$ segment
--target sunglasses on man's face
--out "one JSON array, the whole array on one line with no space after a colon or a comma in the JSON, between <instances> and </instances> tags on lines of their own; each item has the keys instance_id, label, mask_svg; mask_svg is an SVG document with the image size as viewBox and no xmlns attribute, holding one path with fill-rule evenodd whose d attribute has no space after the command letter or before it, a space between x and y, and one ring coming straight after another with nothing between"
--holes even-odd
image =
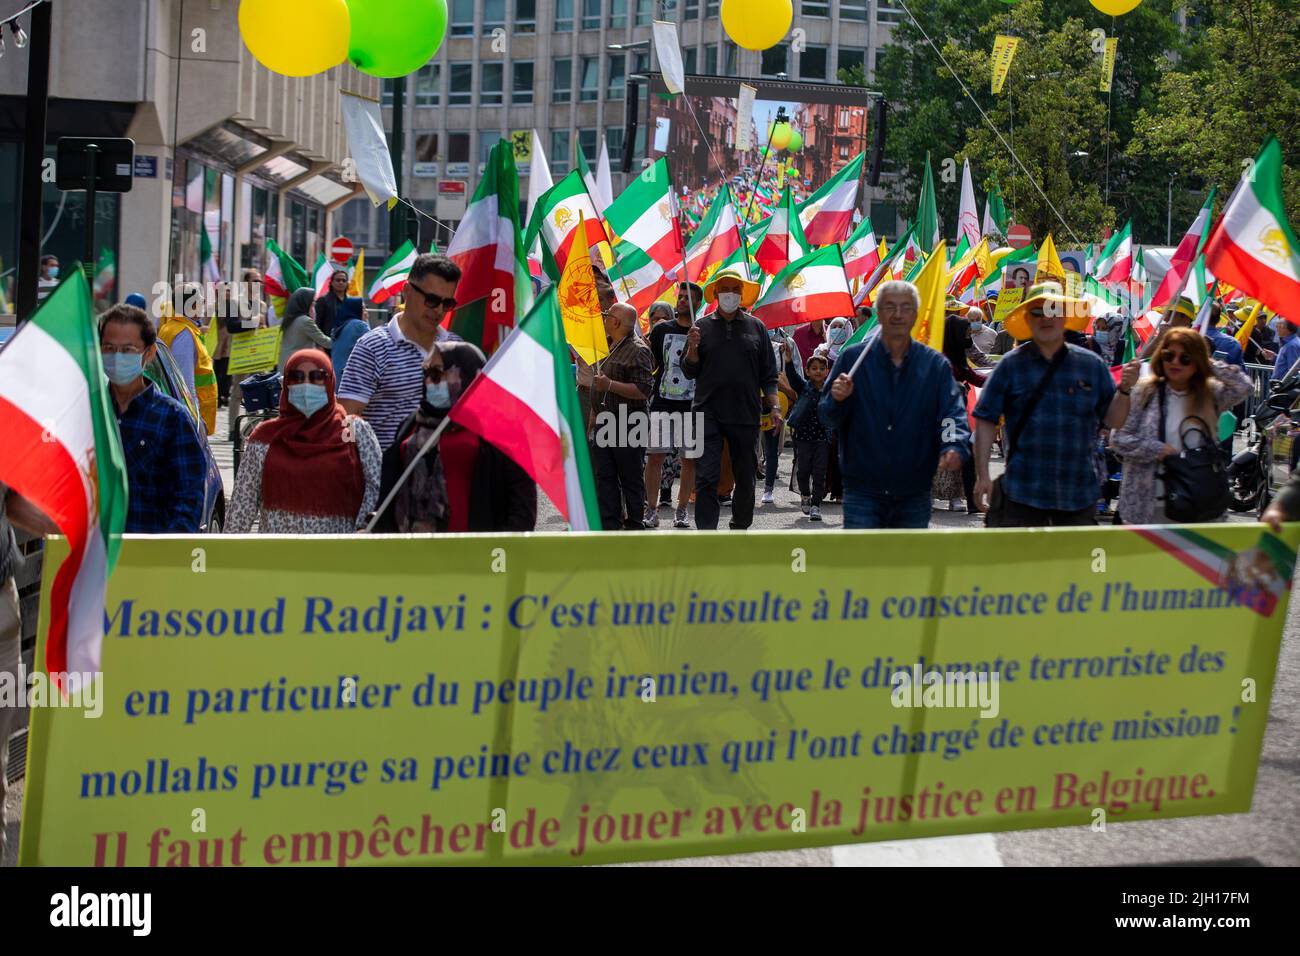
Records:
<instances>
[{"instance_id":1,"label":"sunglasses on man's face","mask_svg":"<svg viewBox=\"0 0 1300 956\"><path fill-rule=\"evenodd\" d=\"M407 287L408 294L418 294L423 297L427 305L431 309L437 309L441 307L444 311L450 311L454 310L457 304L457 300L453 297L441 297L425 291L408 282Z\"/></svg>"},{"instance_id":2,"label":"sunglasses on man's face","mask_svg":"<svg viewBox=\"0 0 1300 956\"><path fill-rule=\"evenodd\" d=\"M286 384L301 384L308 382L315 384L325 384L327 380L327 376L325 371L320 369L316 369L309 372L298 370L292 370L285 373L284 379Z\"/></svg>"},{"instance_id":3,"label":"sunglasses on man's face","mask_svg":"<svg viewBox=\"0 0 1300 956\"><path fill-rule=\"evenodd\" d=\"M1193 358L1185 352L1169 350L1163 350L1163 359L1166 364L1171 363L1186 366L1192 366L1194 362Z\"/></svg>"}]
</instances>

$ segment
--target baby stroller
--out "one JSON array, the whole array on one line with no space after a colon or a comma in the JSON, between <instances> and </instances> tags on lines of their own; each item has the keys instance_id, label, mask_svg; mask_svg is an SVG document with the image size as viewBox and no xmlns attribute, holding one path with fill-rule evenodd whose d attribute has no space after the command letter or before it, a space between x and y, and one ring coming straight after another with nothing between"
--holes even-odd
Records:
<instances>
[{"instance_id":1,"label":"baby stroller","mask_svg":"<svg viewBox=\"0 0 1300 956\"><path fill-rule=\"evenodd\" d=\"M237 476L243 445L246 439L261 422L277 416L282 385L282 375L278 370L247 376L240 385L243 414L237 417L235 424L233 450L233 466Z\"/></svg>"}]
</instances>

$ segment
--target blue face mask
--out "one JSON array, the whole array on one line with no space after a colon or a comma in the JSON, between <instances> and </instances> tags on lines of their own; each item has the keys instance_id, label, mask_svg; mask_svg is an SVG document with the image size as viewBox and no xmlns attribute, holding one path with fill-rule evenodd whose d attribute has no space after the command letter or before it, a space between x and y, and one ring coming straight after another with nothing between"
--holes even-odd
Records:
<instances>
[{"instance_id":1,"label":"blue face mask","mask_svg":"<svg viewBox=\"0 0 1300 956\"><path fill-rule=\"evenodd\" d=\"M1110 340L1111 334L1108 330L1097 329L1094 334L1094 338L1099 345L1104 346L1108 344Z\"/></svg>"},{"instance_id":2,"label":"blue face mask","mask_svg":"<svg viewBox=\"0 0 1300 956\"><path fill-rule=\"evenodd\" d=\"M52 279L58 278L59 274L59 266L54 266L49 268L49 277Z\"/></svg>"},{"instance_id":3,"label":"blue face mask","mask_svg":"<svg viewBox=\"0 0 1300 956\"><path fill-rule=\"evenodd\" d=\"M425 401L433 408L437 410L445 410L453 406L448 383L444 381L437 383L425 383Z\"/></svg>"},{"instance_id":4,"label":"blue face mask","mask_svg":"<svg viewBox=\"0 0 1300 956\"><path fill-rule=\"evenodd\" d=\"M309 383L293 384L288 387L288 397L289 403L306 417L310 417L327 404L328 394L325 385Z\"/></svg>"},{"instance_id":5,"label":"blue face mask","mask_svg":"<svg viewBox=\"0 0 1300 956\"><path fill-rule=\"evenodd\" d=\"M110 381L115 385L124 386L131 383L142 375L143 357L141 353L113 353L101 355L105 372Z\"/></svg>"}]
</instances>

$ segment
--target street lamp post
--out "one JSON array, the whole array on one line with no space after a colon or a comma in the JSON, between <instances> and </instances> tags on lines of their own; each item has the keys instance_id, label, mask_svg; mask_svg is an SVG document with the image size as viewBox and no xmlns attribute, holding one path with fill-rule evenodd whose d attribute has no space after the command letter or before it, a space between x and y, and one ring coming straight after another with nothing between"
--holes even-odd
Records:
<instances>
[{"instance_id":1,"label":"street lamp post","mask_svg":"<svg viewBox=\"0 0 1300 956\"><path fill-rule=\"evenodd\" d=\"M1166 246L1170 245L1172 238L1172 187L1177 177L1177 172L1171 174L1168 185L1167 212L1167 227Z\"/></svg>"}]
</instances>

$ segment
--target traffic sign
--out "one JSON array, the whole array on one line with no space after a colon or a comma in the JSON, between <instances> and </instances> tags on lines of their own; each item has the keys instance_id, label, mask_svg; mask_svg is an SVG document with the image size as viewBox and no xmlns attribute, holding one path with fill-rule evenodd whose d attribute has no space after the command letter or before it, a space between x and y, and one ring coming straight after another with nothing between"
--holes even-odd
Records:
<instances>
[{"instance_id":1,"label":"traffic sign","mask_svg":"<svg viewBox=\"0 0 1300 956\"><path fill-rule=\"evenodd\" d=\"M330 252L332 261L341 264L346 263L353 257L354 249L352 242L345 237L341 236L334 240L330 247Z\"/></svg>"},{"instance_id":2,"label":"traffic sign","mask_svg":"<svg viewBox=\"0 0 1300 956\"><path fill-rule=\"evenodd\" d=\"M1032 240L1032 235L1030 230L1027 226L1020 224L1012 224L1008 230L1007 236L1008 244L1012 249L1021 249L1030 245Z\"/></svg>"}]
</instances>

